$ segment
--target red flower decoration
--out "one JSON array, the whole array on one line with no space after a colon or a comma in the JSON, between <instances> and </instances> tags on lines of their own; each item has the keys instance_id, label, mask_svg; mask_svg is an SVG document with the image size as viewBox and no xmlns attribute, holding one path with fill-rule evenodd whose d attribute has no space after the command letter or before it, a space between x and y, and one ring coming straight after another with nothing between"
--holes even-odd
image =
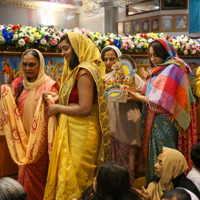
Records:
<instances>
[{"instance_id":1,"label":"red flower decoration","mask_svg":"<svg viewBox=\"0 0 200 200\"><path fill-rule=\"evenodd\" d=\"M25 42L30 43L30 39L26 37L25 39L24 37Z\"/></svg>"},{"instance_id":2,"label":"red flower decoration","mask_svg":"<svg viewBox=\"0 0 200 200\"><path fill-rule=\"evenodd\" d=\"M168 34L166 37L167 41L170 37Z\"/></svg>"},{"instance_id":3,"label":"red flower decoration","mask_svg":"<svg viewBox=\"0 0 200 200\"><path fill-rule=\"evenodd\" d=\"M110 41L110 45L113 45L113 41Z\"/></svg>"}]
</instances>

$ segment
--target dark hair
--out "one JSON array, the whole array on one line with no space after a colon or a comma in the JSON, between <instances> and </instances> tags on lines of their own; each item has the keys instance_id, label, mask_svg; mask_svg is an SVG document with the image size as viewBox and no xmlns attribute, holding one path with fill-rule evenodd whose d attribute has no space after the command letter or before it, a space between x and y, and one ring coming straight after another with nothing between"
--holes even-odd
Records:
<instances>
[{"instance_id":1,"label":"dark hair","mask_svg":"<svg viewBox=\"0 0 200 200\"><path fill-rule=\"evenodd\" d=\"M155 41L151 43L150 42L150 47L148 48L152 47L154 51L155 54L159 57L165 60L168 56L169 58L169 55L165 48L164 47L160 42L156 41Z\"/></svg>"},{"instance_id":2,"label":"dark hair","mask_svg":"<svg viewBox=\"0 0 200 200\"><path fill-rule=\"evenodd\" d=\"M176 200L191 200L191 197L189 193L183 189L175 189L177 188L173 189L169 191L166 192L166 194L165 192L161 198L161 200L163 199Z\"/></svg>"},{"instance_id":3,"label":"dark hair","mask_svg":"<svg viewBox=\"0 0 200 200\"><path fill-rule=\"evenodd\" d=\"M90 195L89 198L84 198L87 199L110 200L133 200L131 199L139 200L140 198L139 194L131 186L130 182L129 173L127 169L122 165L118 163L110 162L105 162L100 165L98 171L96 180L97 182L96 189L96 193L93 194L95 195ZM96 196L96 198L93 197Z\"/></svg>"},{"instance_id":4,"label":"dark hair","mask_svg":"<svg viewBox=\"0 0 200 200\"><path fill-rule=\"evenodd\" d=\"M65 41L70 44L72 48L72 57L69 63L69 68L72 70L77 66L80 64L79 59L74 50L69 39L68 35L66 34L62 36L60 42L60 44L63 40L67 40Z\"/></svg>"},{"instance_id":5,"label":"dark hair","mask_svg":"<svg viewBox=\"0 0 200 200\"><path fill-rule=\"evenodd\" d=\"M40 63L40 58L38 52L34 50L30 49L28 50L24 53L23 57L28 54L29 54L33 55ZM22 82L17 89L16 92L17 95L16 96L15 102L17 103L17 101L22 92L24 88L24 86Z\"/></svg>"},{"instance_id":6,"label":"dark hair","mask_svg":"<svg viewBox=\"0 0 200 200\"><path fill-rule=\"evenodd\" d=\"M194 164L197 168L200 168L200 142L197 142L191 149L190 156L191 154L191 158Z\"/></svg>"},{"instance_id":7,"label":"dark hair","mask_svg":"<svg viewBox=\"0 0 200 200\"><path fill-rule=\"evenodd\" d=\"M113 51L115 54L117 59L118 57L118 56L116 52L113 48L109 47L108 47L104 49L101 54L101 58L104 62L104 57L106 52L111 51Z\"/></svg>"},{"instance_id":8,"label":"dark hair","mask_svg":"<svg viewBox=\"0 0 200 200\"><path fill-rule=\"evenodd\" d=\"M7 177L3 177L5 178L0 178L0 199L3 200L26 200L26 197L27 195L22 186L22 185L15 180L11 178Z\"/></svg>"}]
</instances>

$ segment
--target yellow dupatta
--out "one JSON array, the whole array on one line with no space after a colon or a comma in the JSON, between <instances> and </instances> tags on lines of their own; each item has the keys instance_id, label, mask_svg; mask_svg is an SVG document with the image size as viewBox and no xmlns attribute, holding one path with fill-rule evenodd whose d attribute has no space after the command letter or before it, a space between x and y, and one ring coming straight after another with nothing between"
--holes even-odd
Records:
<instances>
[{"instance_id":1,"label":"yellow dupatta","mask_svg":"<svg viewBox=\"0 0 200 200\"><path fill-rule=\"evenodd\" d=\"M185 158L182 153L175 149L170 148L166 147L162 147L163 151L162 168L162 174L159 182L158 183L154 182L151 182L148 187L147 190L151 196L152 198L152 200L156 200L160 199L164 192L166 192L172 189L173 189L173 182L172 184L171 180L179 176L187 170L188 166Z\"/></svg>"},{"instance_id":2,"label":"yellow dupatta","mask_svg":"<svg viewBox=\"0 0 200 200\"><path fill-rule=\"evenodd\" d=\"M44 199L52 200L57 199L66 199L79 198L85 187L92 183L93 173L88 172L88 167L85 168L85 172L80 174L81 169L76 169L77 163L80 162L85 165L93 159L89 154L84 156L87 158L84 160L72 160L75 156L71 150L73 145L68 141L73 137L72 132L75 133L70 129L75 129L79 121L86 121L86 118L82 117L73 117L62 114L61 113L59 121L59 126L57 130L52 153L45 192ZM76 83L76 79L80 68L84 68L88 70L93 77L96 84L98 95L98 107L94 109L91 113L90 119L92 119L93 111L98 111L99 115L99 121L95 121L97 125L100 121L101 135L101 144L99 148L98 156L96 162L108 161L110 154L110 140L109 123L107 109L107 105L104 88L104 81L105 65L101 60L99 51L95 45L84 35L74 32L67 33L68 34L71 45L79 59L80 64L70 72L69 65L65 60L65 64L61 82L61 88L59 94L59 98L60 104L67 106L71 91ZM66 159L62 157L66 155ZM91 166L89 167L93 168L96 166ZM74 141L75 143L80 141ZM72 127L72 122L74 123Z\"/></svg>"},{"instance_id":3,"label":"yellow dupatta","mask_svg":"<svg viewBox=\"0 0 200 200\"><path fill-rule=\"evenodd\" d=\"M5 134L6 139L11 156L15 163L19 165L25 165L36 162L43 154L46 148L48 140L48 146L52 147L54 135L57 128L57 123L56 116L51 116L49 119L49 123L45 118L44 113L45 107L45 103L41 95L37 105L35 112L34 111L34 101L35 93L36 89L40 87L47 78L43 71L44 67L44 59L42 55L38 50L33 50L38 52L40 59L40 68L38 76L34 83L29 83L25 73L23 73L24 81L23 83L25 88L30 90L29 94L25 102L23 116L25 115L27 119L21 119L19 112L10 88L4 85L1 86L0 117L0 130L2 135ZM54 104L53 99L48 95L48 104ZM51 153L51 148L49 148L49 157ZM32 122L28 122L29 119ZM46 126L48 122L48 127ZM49 132L47 133L47 128Z\"/></svg>"}]
</instances>

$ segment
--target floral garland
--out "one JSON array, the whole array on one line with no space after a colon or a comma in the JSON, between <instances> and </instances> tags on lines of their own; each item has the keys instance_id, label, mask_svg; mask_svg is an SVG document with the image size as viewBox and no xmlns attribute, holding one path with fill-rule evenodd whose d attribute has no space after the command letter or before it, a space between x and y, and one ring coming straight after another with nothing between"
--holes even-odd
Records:
<instances>
[{"instance_id":1,"label":"floral garland","mask_svg":"<svg viewBox=\"0 0 200 200\"><path fill-rule=\"evenodd\" d=\"M99 50L109 45L114 45L118 47L123 53L130 53L134 51L138 52L142 52L147 51L148 46L151 41L158 38L163 38L168 40L174 47L177 52L188 56L195 55L200 55L200 40L192 39L190 37L183 35L170 37L166 34L162 33L152 33L131 35L125 34L120 35L120 34L109 33L105 34L90 31L84 28L80 29L79 28L58 30L56 29L45 27L41 27L34 28L30 26L24 26L20 24L15 25L0 25L0 47L5 47L8 49L11 47L15 47L20 49L22 51L31 47L39 48L43 48L44 50L53 49L51 48L58 50L58 44L62 36L68 32L79 32L85 35L92 40Z\"/></svg>"}]
</instances>

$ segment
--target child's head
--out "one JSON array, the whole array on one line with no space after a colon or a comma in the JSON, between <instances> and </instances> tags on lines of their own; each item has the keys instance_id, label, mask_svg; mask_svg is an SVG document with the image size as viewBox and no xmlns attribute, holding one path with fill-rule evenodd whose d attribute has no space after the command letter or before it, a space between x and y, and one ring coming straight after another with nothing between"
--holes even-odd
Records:
<instances>
[{"instance_id":1,"label":"child's head","mask_svg":"<svg viewBox=\"0 0 200 200\"><path fill-rule=\"evenodd\" d=\"M191 154L191 158L195 166L200 169L200 142L197 142L191 149L190 156Z\"/></svg>"},{"instance_id":2,"label":"child's head","mask_svg":"<svg viewBox=\"0 0 200 200\"><path fill-rule=\"evenodd\" d=\"M122 165L117 163L111 162L105 162L100 165L98 171L97 176L94 180L93 187L99 199L106 199L107 196L111 199L134 199L138 199L138 193L134 190L131 188L129 174L128 170Z\"/></svg>"}]
</instances>

